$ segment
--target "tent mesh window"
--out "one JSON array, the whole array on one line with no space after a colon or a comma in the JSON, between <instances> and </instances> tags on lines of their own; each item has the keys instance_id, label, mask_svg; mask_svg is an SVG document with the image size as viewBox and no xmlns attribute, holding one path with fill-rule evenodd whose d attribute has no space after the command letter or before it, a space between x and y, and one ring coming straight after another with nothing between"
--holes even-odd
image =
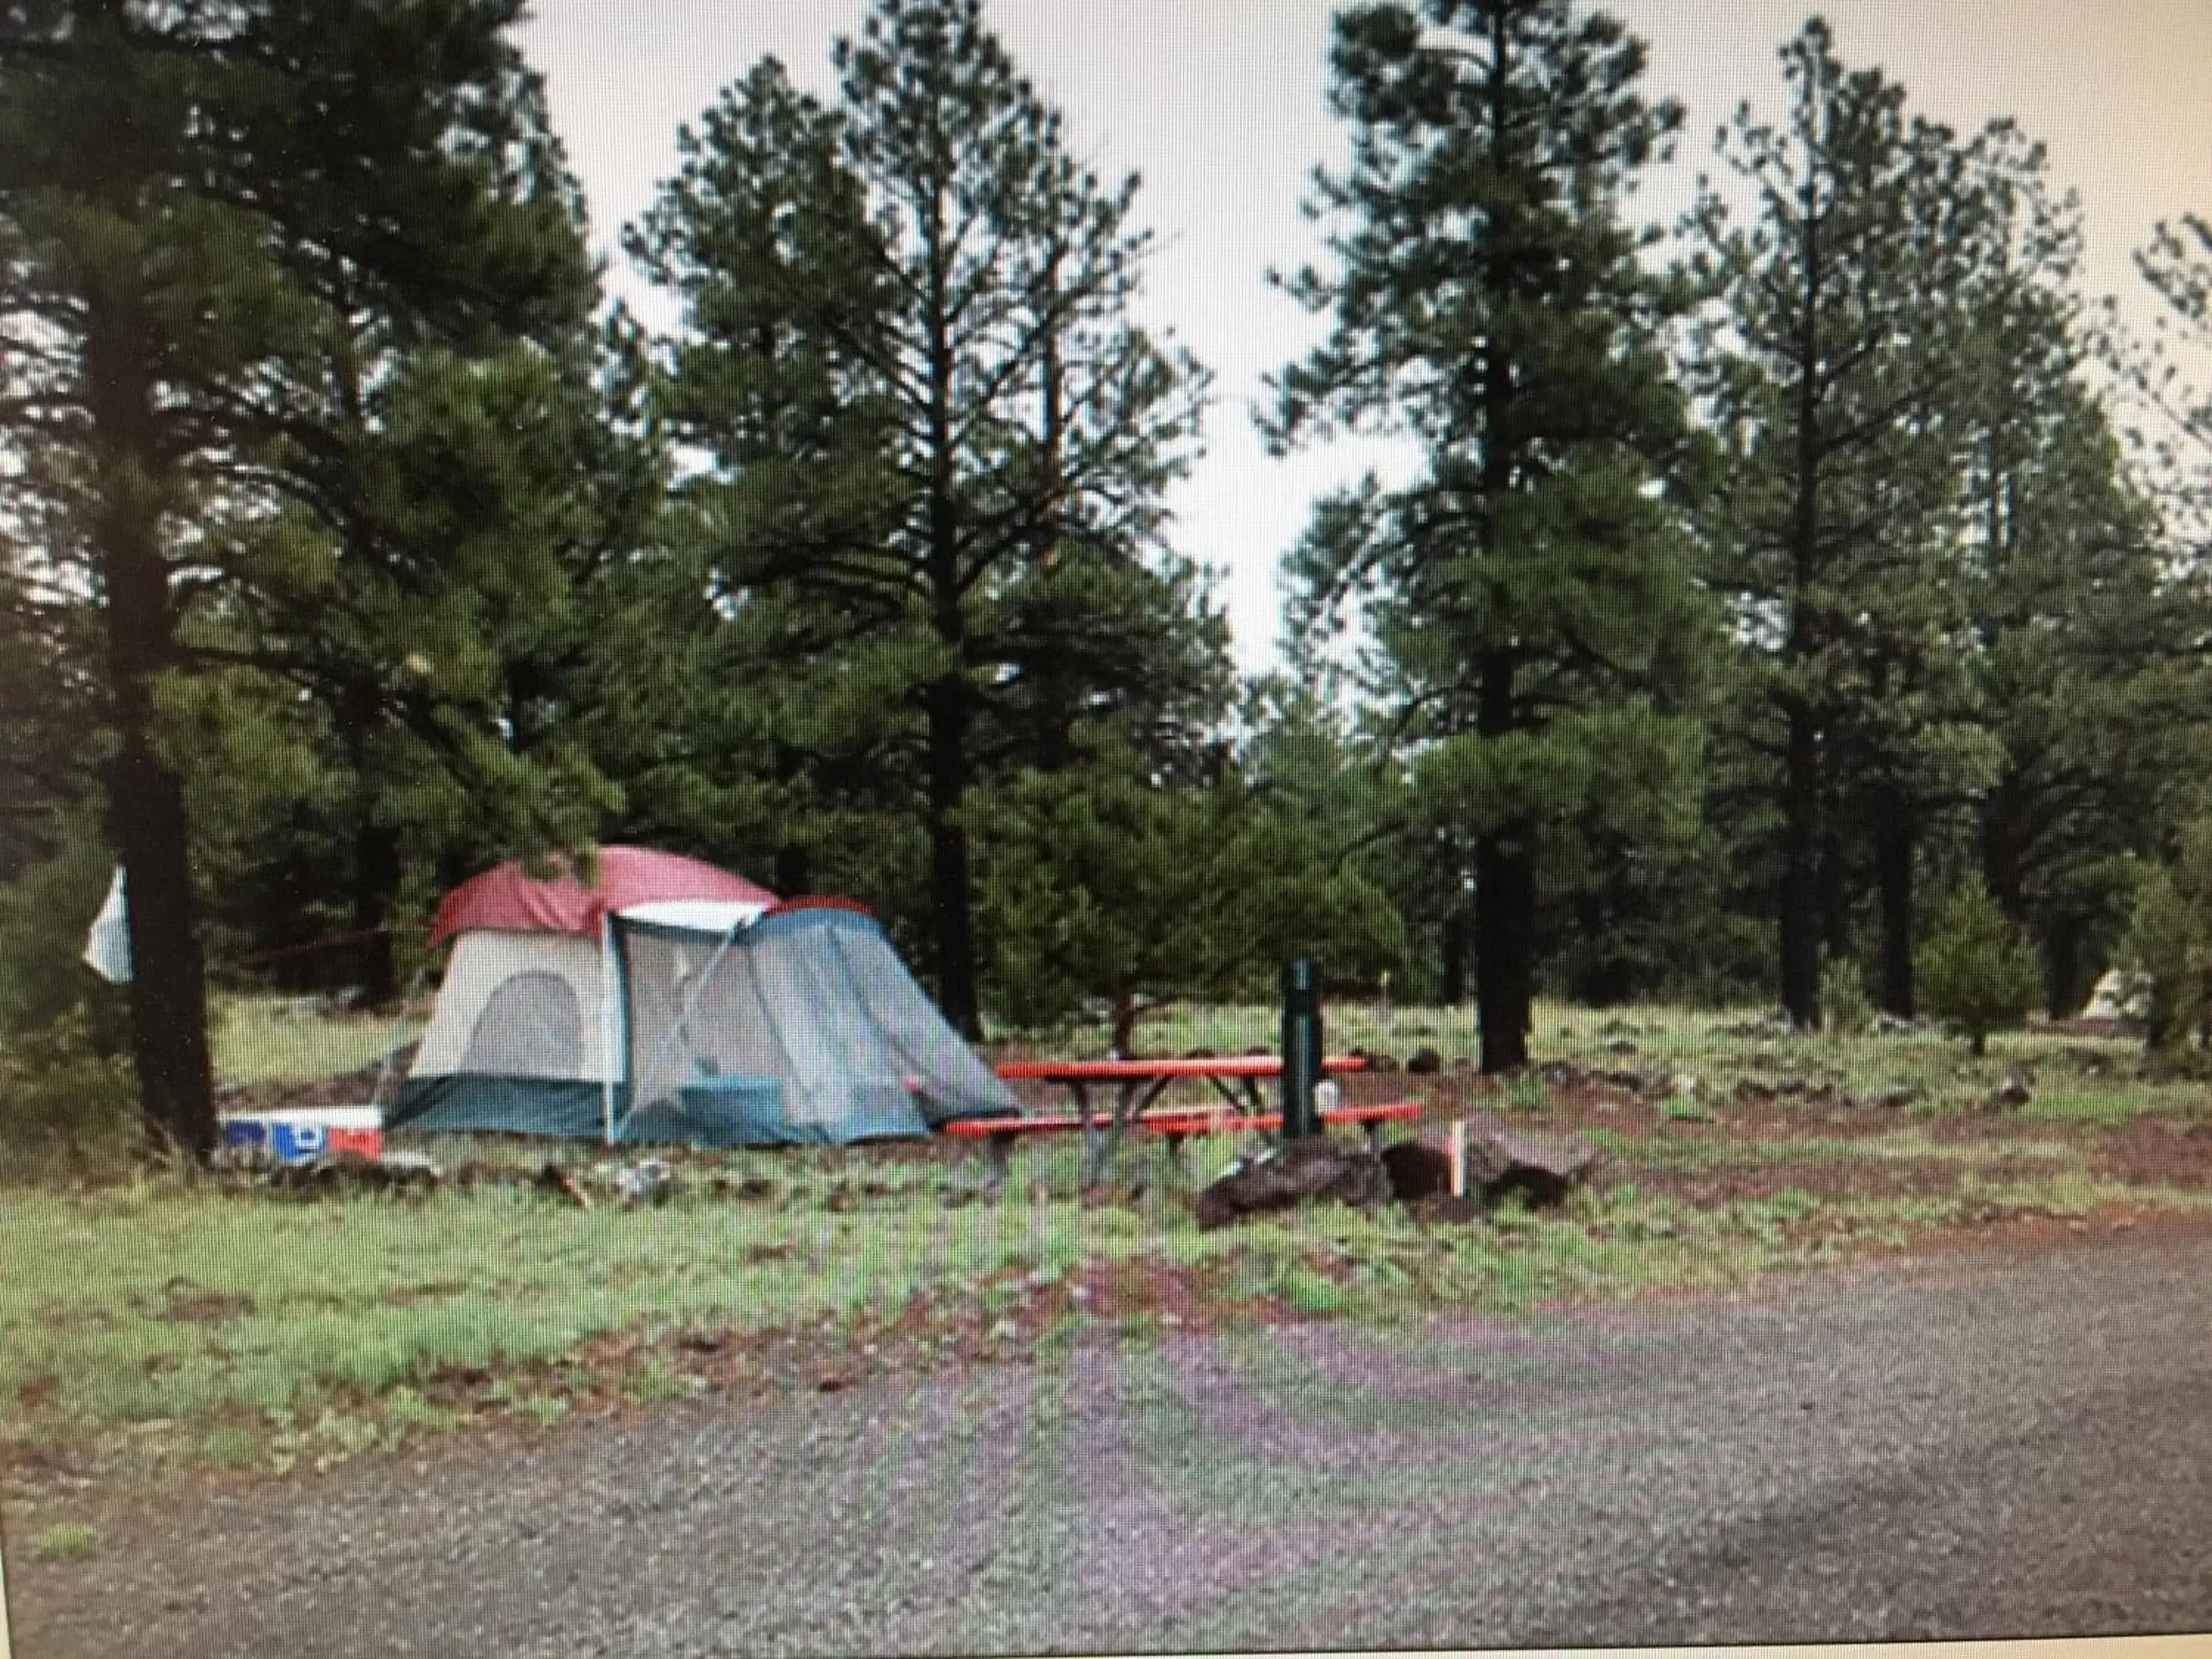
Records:
<instances>
[{"instance_id":1,"label":"tent mesh window","mask_svg":"<svg viewBox=\"0 0 2212 1659\"><path fill-rule=\"evenodd\" d=\"M792 1139L827 1141L913 1133L959 1116L1011 1115L1018 1106L922 994L873 921L846 912L806 911L773 915L730 939L648 926L624 927L621 936L628 985L627 1023L634 1102L641 1108L671 1100L710 1079L759 1076L779 1080L782 1124Z\"/></svg>"},{"instance_id":2,"label":"tent mesh window","mask_svg":"<svg viewBox=\"0 0 2212 1659\"><path fill-rule=\"evenodd\" d=\"M584 1051L581 1013L574 988L559 974L533 970L511 975L491 994L473 1026L461 1070L509 1076L568 1079L582 1075Z\"/></svg>"}]
</instances>

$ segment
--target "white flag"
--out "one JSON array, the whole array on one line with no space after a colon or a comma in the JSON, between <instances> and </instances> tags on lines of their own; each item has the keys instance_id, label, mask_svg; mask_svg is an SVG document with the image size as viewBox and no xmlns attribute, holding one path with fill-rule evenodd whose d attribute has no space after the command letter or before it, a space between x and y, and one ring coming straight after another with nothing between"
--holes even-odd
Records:
<instances>
[{"instance_id":1,"label":"white flag","mask_svg":"<svg viewBox=\"0 0 2212 1659\"><path fill-rule=\"evenodd\" d=\"M132 978L123 868L116 867L106 900L89 931L82 959L110 983L126 983Z\"/></svg>"}]
</instances>

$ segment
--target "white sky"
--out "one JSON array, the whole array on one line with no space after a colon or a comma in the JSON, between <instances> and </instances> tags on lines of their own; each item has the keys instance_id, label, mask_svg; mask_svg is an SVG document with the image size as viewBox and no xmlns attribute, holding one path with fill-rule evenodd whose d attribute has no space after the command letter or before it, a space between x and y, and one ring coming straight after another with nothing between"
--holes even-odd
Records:
<instances>
[{"instance_id":1,"label":"white sky","mask_svg":"<svg viewBox=\"0 0 2212 1659\"><path fill-rule=\"evenodd\" d=\"M1262 276L1315 256L1318 235L1298 211L1312 166L1340 157L1344 138L1323 105L1330 0L988 0L987 13L1018 62L1065 112L1073 142L1104 176L1142 175L1138 216L1163 241L1148 283L1146 322L1174 332L1217 376L1206 459L1175 498L1182 550L1218 568L1243 667L1272 662L1279 627L1279 559L1301 532L1312 499L1388 453L1348 444L1275 462L1263 453L1249 417L1264 379L1312 344L1317 325ZM2050 147L2054 174L2083 197L2091 290L2129 294L2138 287L2129 258L2160 218L2212 210L2212 0L1835 0L1825 8L1847 64L1879 64L1906 85L1918 109L1963 129L2008 114ZM612 259L618 228L641 213L675 162L675 132L763 54L777 54L802 86L829 94L830 41L856 27L862 0L540 0L521 38L548 82L553 117L589 198L596 239ZM1690 112L1679 162L1649 193L1651 216L1672 218L1711 160L1713 131L1742 98L1771 106L1781 86L1776 50L1808 13L1792 0L1620 0L1612 9L1651 44L1650 92L1680 98Z\"/></svg>"}]
</instances>

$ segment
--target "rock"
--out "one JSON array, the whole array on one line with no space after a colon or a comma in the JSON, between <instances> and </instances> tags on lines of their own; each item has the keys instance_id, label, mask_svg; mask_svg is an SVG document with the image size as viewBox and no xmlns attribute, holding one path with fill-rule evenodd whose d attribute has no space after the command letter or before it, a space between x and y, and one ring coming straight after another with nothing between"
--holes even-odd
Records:
<instances>
[{"instance_id":1,"label":"rock","mask_svg":"<svg viewBox=\"0 0 2212 1659\"><path fill-rule=\"evenodd\" d=\"M1394 1199L1408 1203L1449 1192L1450 1161L1446 1152L1419 1139L1406 1139L1388 1145L1380 1155Z\"/></svg>"},{"instance_id":2,"label":"rock","mask_svg":"<svg viewBox=\"0 0 2212 1659\"><path fill-rule=\"evenodd\" d=\"M621 1204L629 1206L648 1203L657 1205L665 1203L675 1193L677 1180L674 1167L663 1158L650 1158L635 1164L614 1167L606 1172L606 1180Z\"/></svg>"},{"instance_id":3,"label":"rock","mask_svg":"<svg viewBox=\"0 0 2212 1659\"><path fill-rule=\"evenodd\" d=\"M2023 1107L2030 1103L2033 1097L2029 1076L2016 1072L2008 1076L2004 1084L1984 1100L1984 1109L1994 1111Z\"/></svg>"},{"instance_id":4,"label":"rock","mask_svg":"<svg viewBox=\"0 0 2212 1659\"><path fill-rule=\"evenodd\" d=\"M774 1196L777 1189L775 1182L757 1175L736 1179L726 1173L718 1173L710 1178L709 1189L715 1196L751 1200L764 1200Z\"/></svg>"},{"instance_id":5,"label":"rock","mask_svg":"<svg viewBox=\"0 0 2212 1659\"><path fill-rule=\"evenodd\" d=\"M1635 1042L1626 1038L1618 1038L1608 1041L1602 1045L1605 1053L1618 1055L1632 1055L1639 1052L1638 1046Z\"/></svg>"},{"instance_id":6,"label":"rock","mask_svg":"<svg viewBox=\"0 0 2212 1659\"><path fill-rule=\"evenodd\" d=\"M1240 1161L1196 1195L1193 1206L1201 1229L1218 1228L1246 1215L1270 1212L1311 1202L1333 1201L1364 1207L1389 1200L1392 1195L1391 1182L1380 1158L1371 1152L1322 1138L1297 1139L1251 1160Z\"/></svg>"},{"instance_id":7,"label":"rock","mask_svg":"<svg viewBox=\"0 0 2212 1659\"><path fill-rule=\"evenodd\" d=\"M1443 1058L1436 1049L1426 1046L1414 1050L1407 1060L1405 1070L1410 1074L1434 1074L1443 1071Z\"/></svg>"},{"instance_id":8,"label":"rock","mask_svg":"<svg viewBox=\"0 0 2212 1659\"><path fill-rule=\"evenodd\" d=\"M1901 1109L1925 1098L1925 1091L1915 1085L1878 1092L1863 1097L1846 1097L1846 1103L1852 1106L1891 1110Z\"/></svg>"},{"instance_id":9,"label":"rock","mask_svg":"<svg viewBox=\"0 0 2212 1659\"><path fill-rule=\"evenodd\" d=\"M1596 1162L1597 1150L1578 1138L1539 1134L1514 1128L1493 1118L1479 1115L1468 1121L1468 1181L1470 1190L1480 1188L1492 1201L1518 1194L1534 1207L1559 1204L1587 1176Z\"/></svg>"},{"instance_id":10,"label":"rock","mask_svg":"<svg viewBox=\"0 0 2212 1659\"><path fill-rule=\"evenodd\" d=\"M580 1208L587 1209L592 1207L591 1199L573 1175L556 1163L548 1162L541 1169L532 1184L538 1190L559 1198Z\"/></svg>"},{"instance_id":11,"label":"rock","mask_svg":"<svg viewBox=\"0 0 2212 1659\"><path fill-rule=\"evenodd\" d=\"M398 1152L375 1158L346 1150L321 1156L303 1164L281 1165L271 1174L271 1187L313 1196L343 1189L404 1193L427 1193L443 1182L445 1176L440 1166L422 1154Z\"/></svg>"}]
</instances>

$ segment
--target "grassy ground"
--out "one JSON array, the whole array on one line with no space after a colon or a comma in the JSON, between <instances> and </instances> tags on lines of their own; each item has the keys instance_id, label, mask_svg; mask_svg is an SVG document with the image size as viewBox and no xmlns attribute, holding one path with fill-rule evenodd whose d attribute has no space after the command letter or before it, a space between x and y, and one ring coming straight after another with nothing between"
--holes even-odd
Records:
<instances>
[{"instance_id":1,"label":"grassy ground","mask_svg":"<svg viewBox=\"0 0 2212 1659\"><path fill-rule=\"evenodd\" d=\"M1467 1016L1425 1010L1332 1009L1330 1048L1440 1051L1442 1072L1359 1079L1358 1096L1420 1095L1436 1121L1476 1109L1589 1137L1604 1155L1597 1178L1562 1211L1458 1226L1332 1208L1202 1234L1152 1148L1133 1143L1120 1173L1153 1183L1079 1195L1072 1140L1028 1153L1002 1202L975 1201L976 1169L941 1147L684 1158L678 1197L661 1207L581 1209L524 1183L494 1182L415 1199L361 1195L299 1201L260 1188L150 1176L73 1190L0 1188L0 1451L15 1483L123 1479L196 1467L264 1471L319 1466L485 1419L526 1425L694 1394L842 1387L869 1371L983 1359L1054 1341L1083 1324L1240 1326L1346 1314L1386 1323L1439 1307L1498 1308L1713 1286L2027 1217L2053 1226L2212 1208L2212 1104L2203 1085L2149 1081L2126 1043L2018 1033L1977 1063L1940 1037L1771 1040L1728 1017L1650 1010L1613 1017L1548 1006L1539 1013L1536 1071L1497 1084L1453 1064L1474 1052ZM308 1078L361 1066L392 1040L389 1022L289 1019L255 1006L231 1012L218 1045L228 1081ZM1182 1010L1145 1028L1149 1051L1261 1047L1273 1034L1270 1010ZM545 1149L444 1145L439 1157L543 1161ZM1236 1150L1201 1144L1193 1175L1203 1181ZM1867 1095L1917 1089L1909 1104L1869 1105ZM1990 1097L2010 1079L2027 1093L1993 1110ZM582 1167L593 1149L556 1149Z\"/></svg>"},{"instance_id":2,"label":"grassy ground","mask_svg":"<svg viewBox=\"0 0 2212 1659\"><path fill-rule=\"evenodd\" d=\"M353 1072L377 1062L389 1049L419 1039L428 1018L427 1000L421 1000L398 1018L315 1011L310 1000L237 997L219 999L214 1006L212 1040L216 1073L224 1083L247 1086L280 1080L307 1079Z\"/></svg>"}]
</instances>

